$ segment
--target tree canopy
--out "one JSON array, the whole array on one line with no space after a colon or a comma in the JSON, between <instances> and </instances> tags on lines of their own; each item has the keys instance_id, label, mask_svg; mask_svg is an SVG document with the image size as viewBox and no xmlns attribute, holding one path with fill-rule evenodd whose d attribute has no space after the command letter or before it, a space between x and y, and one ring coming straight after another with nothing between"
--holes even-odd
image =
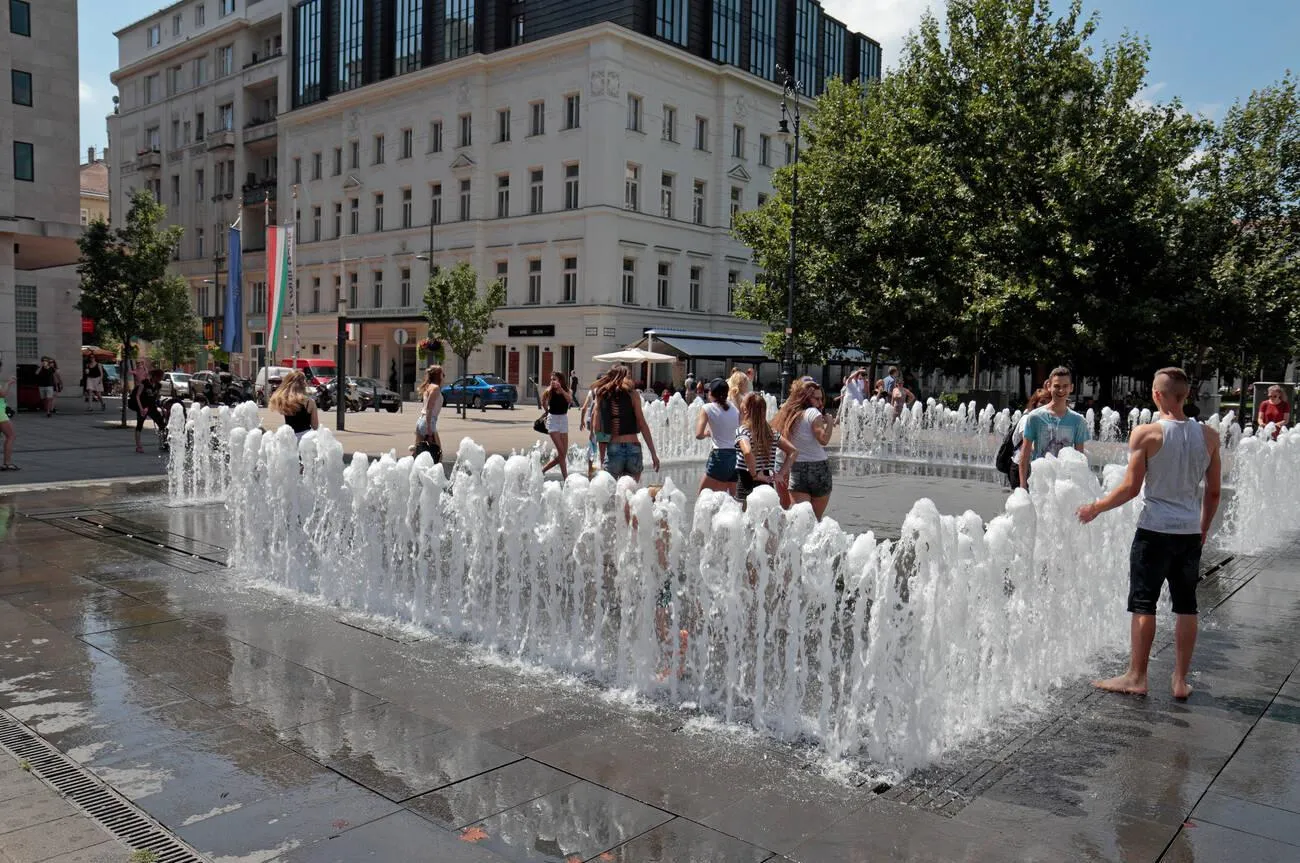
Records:
<instances>
[{"instance_id":1,"label":"tree canopy","mask_svg":"<svg viewBox=\"0 0 1300 863\"><path fill-rule=\"evenodd\" d=\"M480 292L478 274L470 264L462 261L452 268L437 270L430 279L424 296L425 315L429 325L429 333L432 338L442 340L461 361L461 374L465 373L469 356L481 345L493 323L494 312L505 302L505 286L499 279L492 281Z\"/></svg>"}]
</instances>

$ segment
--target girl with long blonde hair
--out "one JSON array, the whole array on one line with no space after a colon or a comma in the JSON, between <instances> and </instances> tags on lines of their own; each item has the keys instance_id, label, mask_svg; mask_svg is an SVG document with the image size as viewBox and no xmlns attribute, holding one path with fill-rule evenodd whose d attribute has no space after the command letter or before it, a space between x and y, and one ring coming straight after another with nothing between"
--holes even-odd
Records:
<instances>
[{"instance_id":1,"label":"girl with long blonde hair","mask_svg":"<svg viewBox=\"0 0 1300 863\"><path fill-rule=\"evenodd\" d=\"M268 403L270 410L283 416L286 424L293 430L297 438L301 439L307 431L317 429L319 425L319 417L315 401L307 394L305 373L295 368L285 375L280 385L272 395Z\"/></svg>"},{"instance_id":2,"label":"girl with long blonde hair","mask_svg":"<svg viewBox=\"0 0 1300 863\"><path fill-rule=\"evenodd\" d=\"M741 409L745 398L752 392L752 382L746 374L734 368L727 381L728 393L728 400L737 410Z\"/></svg>"},{"instance_id":3,"label":"girl with long blonde hair","mask_svg":"<svg viewBox=\"0 0 1300 863\"><path fill-rule=\"evenodd\" d=\"M443 369L439 364L427 367L425 377L417 389L422 402L422 409L417 419L415 433L416 443L412 450L418 452L422 444L426 445L434 456L435 461L441 461L441 452L440 439L437 432L437 422L443 402L442 385L444 377Z\"/></svg>"}]
</instances>

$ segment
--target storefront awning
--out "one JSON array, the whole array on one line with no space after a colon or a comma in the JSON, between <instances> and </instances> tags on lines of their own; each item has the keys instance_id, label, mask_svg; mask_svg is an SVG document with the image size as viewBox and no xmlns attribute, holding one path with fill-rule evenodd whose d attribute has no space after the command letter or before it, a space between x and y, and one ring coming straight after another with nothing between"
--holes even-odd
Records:
<instances>
[{"instance_id":1,"label":"storefront awning","mask_svg":"<svg viewBox=\"0 0 1300 863\"><path fill-rule=\"evenodd\" d=\"M760 339L734 335L728 336L709 337L705 334L652 333L639 340L634 346L673 354L684 359L708 359L759 362L765 362L773 359L764 352Z\"/></svg>"}]
</instances>

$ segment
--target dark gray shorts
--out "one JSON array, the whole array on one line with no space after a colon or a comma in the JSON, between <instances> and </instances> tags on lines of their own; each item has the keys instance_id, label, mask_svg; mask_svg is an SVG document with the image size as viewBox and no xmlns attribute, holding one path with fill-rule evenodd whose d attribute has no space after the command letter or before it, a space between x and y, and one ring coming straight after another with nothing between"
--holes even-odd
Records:
<instances>
[{"instance_id":1,"label":"dark gray shorts","mask_svg":"<svg viewBox=\"0 0 1300 863\"><path fill-rule=\"evenodd\" d=\"M832 491L832 476L828 460L812 462L796 461L791 470L789 492L794 493L802 493L814 498L827 497Z\"/></svg>"}]
</instances>

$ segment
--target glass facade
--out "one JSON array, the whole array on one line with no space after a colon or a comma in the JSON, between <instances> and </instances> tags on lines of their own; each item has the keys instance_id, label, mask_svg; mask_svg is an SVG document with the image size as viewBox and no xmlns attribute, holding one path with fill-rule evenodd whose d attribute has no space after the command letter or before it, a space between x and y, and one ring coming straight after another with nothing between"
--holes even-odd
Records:
<instances>
[{"instance_id":1,"label":"glass facade","mask_svg":"<svg viewBox=\"0 0 1300 863\"><path fill-rule=\"evenodd\" d=\"M686 46L688 41L688 0L655 0L655 36L681 46Z\"/></svg>"},{"instance_id":2,"label":"glass facade","mask_svg":"<svg viewBox=\"0 0 1300 863\"><path fill-rule=\"evenodd\" d=\"M858 60L857 77L864 81L880 79L881 75L882 54L880 45L864 36L857 36L858 50Z\"/></svg>"},{"instance_id":3,"label":"glass facade","mask_svg":"<svg viewBox=\"0 0 1300 863\"><path fill-rule=\"evenodd\" d=\"M422 55L424 0L395 0L395 33L394 68L395 74L401 74L420 68Z\"/></svg>"},{"instance_id":4,"label":"glass facade","mask_svg":"<svg viewBox=\"0 0 1300 863\"><path fill-rule=\"evenodd\" d=\"M795 0L795 29L793 71L795 77L804 87L808 93L814 93L819 70L818 39L820 28L820 7L812 0Z\"/></svg>"},{"instance_id":5,"label":"glass facade","mask_svg":"<svg viewBox=\"0 0 1300 863\"><path fill-rule=\"evenodd\" d=\"M776 0L752 0L750 48L750 72L768 80L775 79L776 37Z\"/></svg>"},{"instance_id":6,"label":"glass facade","mask_svg":"<svg viewBox=\"0 0 1300 863\"><path fill-rule=\"evenodd\" d=\"M317 101L322 97L321 0L310 0L294 8L294 60L293 105L300 106Z\"/></svg>"},{"instance_id":7,"label":"glass facade","mask_svg":"<svg viewBox=\"0 0 1300 863\"><path fill-rule=\"evenodd\" d=\"M714 61L739 66L740 58L741 32L741 0L714 0L712 18L711 56Z\"/></svg>"},{"instance_id":8,"label":"glass facade","mask_svg":"<svg viewBox=\"0 0 1300 863\"><path fill-rule=\"evenodd\" d=\"M334 92L343 92L359 87L364 83L364 0L336 0L338 13L337 22L338 42L337 42Z\"/></svg>"},{"instance_id":9,"label":"glass facade","mask_svg":"<svg viewBox=\"0 0 1300 863\"><path fill-rule=\"evenodd\" d=\"M823 17L822 67L816 92L821 93L825 88L825 82L835 77L845 78L845 55L847 36L847 27L830 17Z\"/></svg>"},{"instance_id":10,"label":"glass facade","mask_svg":"<svg viewBox=\"0 0 1300 863\"><path fill-rule=\"evenodd\" d=\"M475 51L475 0L445 0L444 31L444 59L453 59L469 55Z\"/></svg>"}]
</instances>

